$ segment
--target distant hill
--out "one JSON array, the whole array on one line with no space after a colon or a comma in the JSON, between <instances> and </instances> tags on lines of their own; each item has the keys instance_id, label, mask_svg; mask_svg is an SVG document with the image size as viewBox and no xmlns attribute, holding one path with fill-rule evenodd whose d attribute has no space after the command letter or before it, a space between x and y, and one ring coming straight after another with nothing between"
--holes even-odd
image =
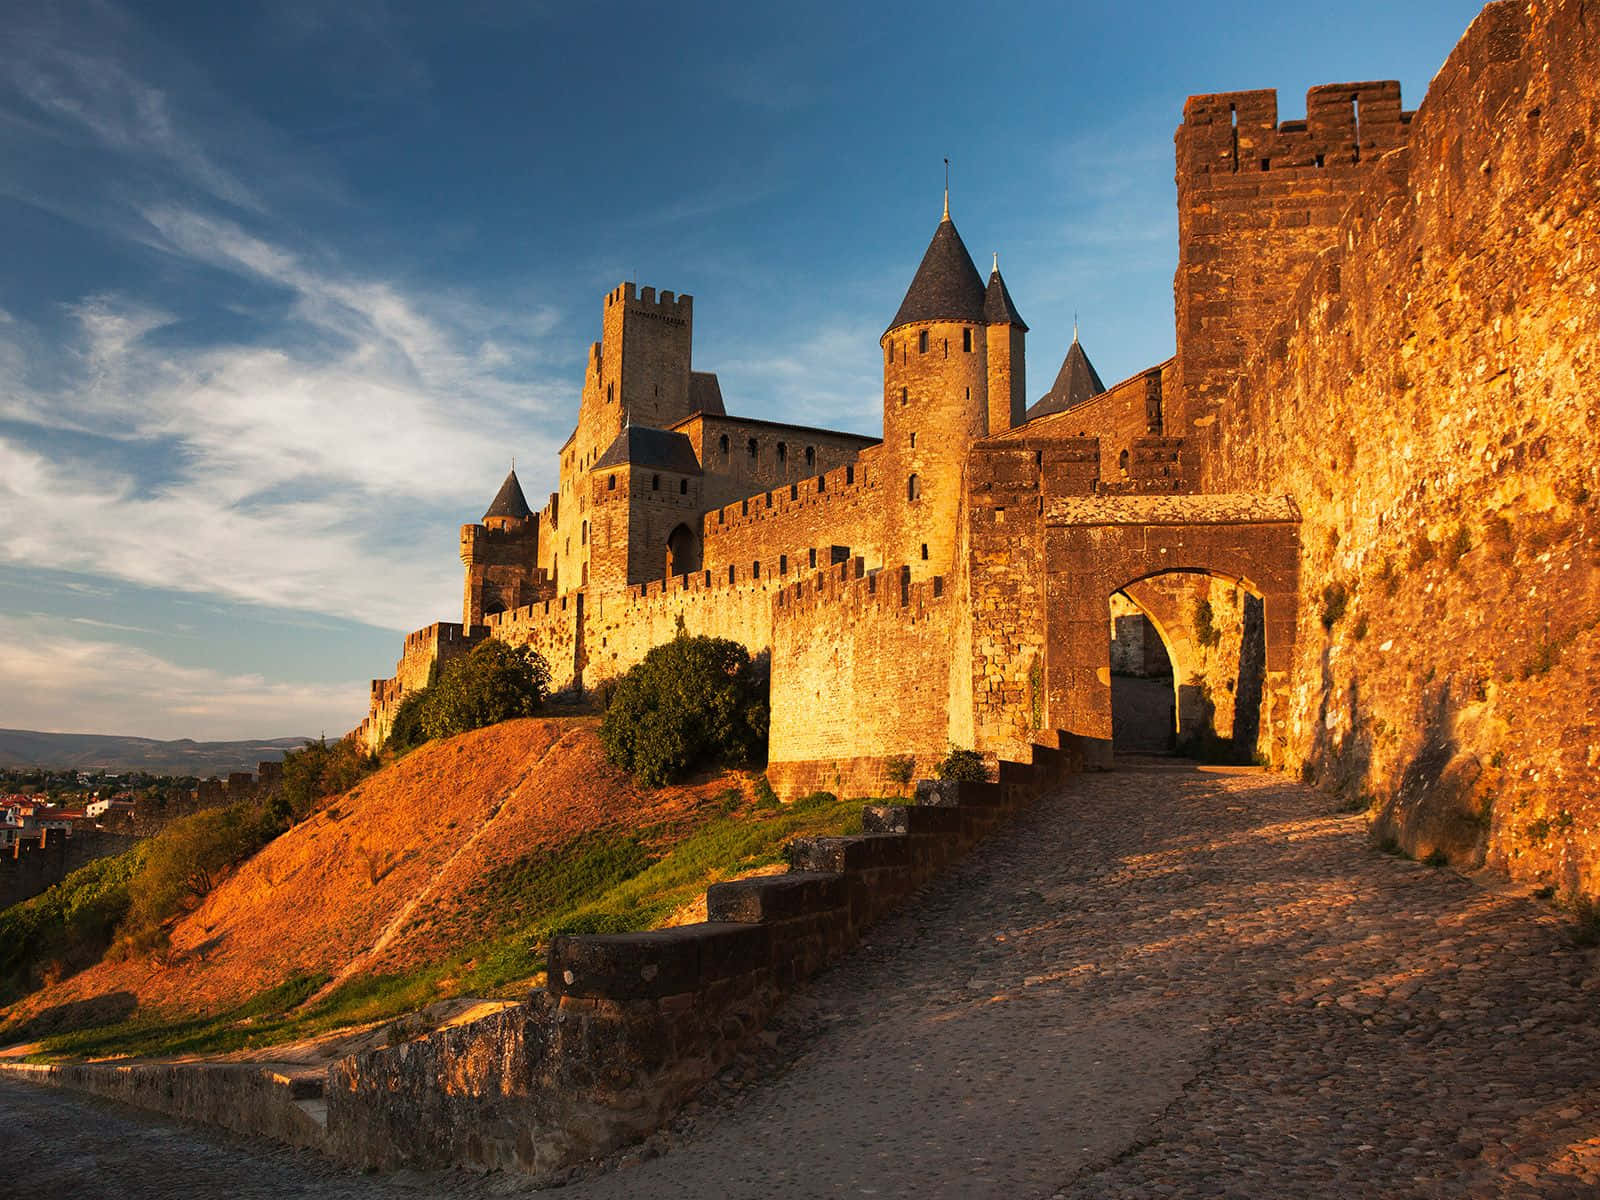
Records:
<instances>
[{"instance_id":1,"label":"distant hill","mask_svg":"<svg viewBox=\"0 0 1600 1200\"><path fill-rule=\"evenodd\" d=\"M103 769L111 772L140 771L156 774L208 777L238 771L255 772L258 762L280 760L286 750L297 748L310 739L299 737L233 741L199 742L189 739L166 741L135 737L0 729L0 767L36 767L85 770Z\"/></svg>"}]
</instances>

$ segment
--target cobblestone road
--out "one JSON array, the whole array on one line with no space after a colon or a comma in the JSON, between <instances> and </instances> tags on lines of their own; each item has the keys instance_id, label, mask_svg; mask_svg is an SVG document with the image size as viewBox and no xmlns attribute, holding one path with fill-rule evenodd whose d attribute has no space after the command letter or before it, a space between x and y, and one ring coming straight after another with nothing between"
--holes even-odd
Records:
<instances>
[{"instance_id":1,"label":"cobblestone road","mask_svg":"<svg viewBox=\"0 0 1600 1200\"><path fill-rule=\"evenodd\" d=\"M561 1191L573 1200L634 1196L1219 1197L1596 1197L1600 1184L1600 951L1571 948L1562 923L1543 907L1368 848L1358 818L1331 813L1327 799L1278 777L1155 768L1084 777L995 837L788 1007L773 1039L652 1144ZM515 1178L347 1176L311 1157L163 1123L91 1101L0 1083L0 1150L13 1169L0 1178L0 1196L371 1197L502 1194L523 1188Z\"/></svg>"}]
</instances>

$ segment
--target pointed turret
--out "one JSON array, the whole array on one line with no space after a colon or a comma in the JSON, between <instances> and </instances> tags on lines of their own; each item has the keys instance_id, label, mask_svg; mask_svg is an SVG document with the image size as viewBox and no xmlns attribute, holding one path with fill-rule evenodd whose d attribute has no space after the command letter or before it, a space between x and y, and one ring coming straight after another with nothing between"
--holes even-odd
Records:
<instances>
[{"instance_id":1,"label":"pointed turret","mask_svg":"<svg viewBox=\"0 0 1600 1200\"><path fill-rule=\"evenodd\" d=\"M527 503L514 469L511 469L483 517L484 523L494 518L521 520L531 517L532 511Z\"/></svg>"},{"instance_id":2,"label":"pointed turret","mask_svg":"<svg viewBox=\"0 0 1600 1200\"><path fill-rule=\"evenodd\" d=\"M889 330L914 322L941 321L980 323L984 321L985 291L983 282L946 209L899 309L890 324Z\"/></svg>"},{"instance_id":3,"label":"pointed turret","mask_svg":"<svg viewBox=\"0 0 1600 1200\"><path fill-rule=\"evenodd\" d=\"M1075 329L1073 341L1050 391L1027 411L1027 420L1068 410L1106 391L1105 387L1078 340Z\"/></svg>"},{"instance_id":4,"label":"pointed turret","mask_svg":"<svg viewBox=\"0 0 1600 1200\"><path fill-rule=\"evenodd\" d=\"M1018 312L998 267L998 254L995 253L985 297L984 318L986 323L987 375L987 432L992 435L1014 428L1022 422L1026 403L1025 338L1028 328Z\"/></svg>"},{"instance_id":5,"label":"pointed turret","mask_svg":"<svg viewBox=\"0 0 1600 1200\"><path fill-rule=\"evenodd\" d=\"M987 284L983 317L988 325L1011 325L1026 333L1029 329L1018 312L998 267L998 255L995 254L993 268Z\"/></svg>"}]
</instances>

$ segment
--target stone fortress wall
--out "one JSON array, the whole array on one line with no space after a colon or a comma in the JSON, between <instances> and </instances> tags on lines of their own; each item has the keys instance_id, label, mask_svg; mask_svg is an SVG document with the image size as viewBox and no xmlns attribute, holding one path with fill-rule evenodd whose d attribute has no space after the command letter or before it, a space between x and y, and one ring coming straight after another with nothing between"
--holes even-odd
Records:
<instances>
[{"instance_id":1,"label":"stone fortress wall","mask_svg":"<svg viewBox=\"0 0 1600 1200\"><path fill-rule=\"evenodd\" d=\"M1268 480L1295 495L1304 516L1301 622L1289 732L1293 758L1319 779L1380 804L1380 825L1413 854L1459 853L1485 835L1490 861L1571 892L1600 893L1600 633L1600 536L1595 513L1600 382L1600 22L1580 2L1489 5L1442 68L1410 125L1405 147L1377 158L1373 177L1239 377L1218 395L1211 427L1197 430L1204 488L1247 491Z\"/></svg>"},{"instance_id":2,"label":"stone fortress wall","mask_svg":"<svg viewBox=\"0 0 1600 1200\"><path fill-rule=\"evenodd\" d=\"M561 488L540 513L464 527L465 620L412 634L394 680L377 682L363 737L376 744L399 697L487 635L534 645L551 663L558 686L596 687L681 630L734 638L774 657L772 775L785 792L883 782L889 759L939 757L953 743L1016 759L1058 729L1076 735L1092 765L1111 750L1109 602L1114 594L1150 618L1173 665L1177 733L1236 733L1268 762L1385 802L1384 822L1410 851L1492 860L1570 890L1599 891L1594 736L1580 716L1600 695L1595 676L1594 436L1596 32L1576 2L1528 6L1508 1L1485 8L1412 115L1389 81L1313 87L1304 120L1281 120L1271 90L1191 97L1175 139L1179 217L1175 356L1063 411L1022 421L1024 327L995 271L981 313L972 307L975 271L946 219L880 347L884 376L882 441L728 415L714 376L691 367L692 300L624 285L608 295L603 337L591 354L578 426L561 459Z\"/></svg>"}]
</instances>

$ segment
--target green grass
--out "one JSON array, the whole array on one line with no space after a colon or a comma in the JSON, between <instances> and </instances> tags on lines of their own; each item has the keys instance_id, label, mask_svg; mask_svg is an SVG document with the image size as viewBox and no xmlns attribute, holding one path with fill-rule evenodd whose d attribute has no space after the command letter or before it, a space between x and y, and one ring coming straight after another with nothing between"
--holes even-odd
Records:
<instances>
[{"instance_id":1,"label":"green grass","mask_svg":"<svg viewBox=\"0 0 1600 1200\"><path fill-rule=\"evenodd\" d=\"M359 976L311 1001L328 980L326 975L299 976L260 993L243 1004L215 1013L139 1013L126 1020L44 1037L37 1059L220 1053L275 1044L392 1020L441 1000L459 996L520 997L543 968L549 938L561 932L631 932L656 927L713 883L751 869L782 862L785 843L800 835L859 833L863 800L841 801L825 792L774 810L727 792L714 807L712 817L675 840L660 827L628 834L599 830L552 852L533 853L490 874L480 887L482 902L504 914L494 935L443 960L390 974Z\"/></svg>"}]
</instances>

